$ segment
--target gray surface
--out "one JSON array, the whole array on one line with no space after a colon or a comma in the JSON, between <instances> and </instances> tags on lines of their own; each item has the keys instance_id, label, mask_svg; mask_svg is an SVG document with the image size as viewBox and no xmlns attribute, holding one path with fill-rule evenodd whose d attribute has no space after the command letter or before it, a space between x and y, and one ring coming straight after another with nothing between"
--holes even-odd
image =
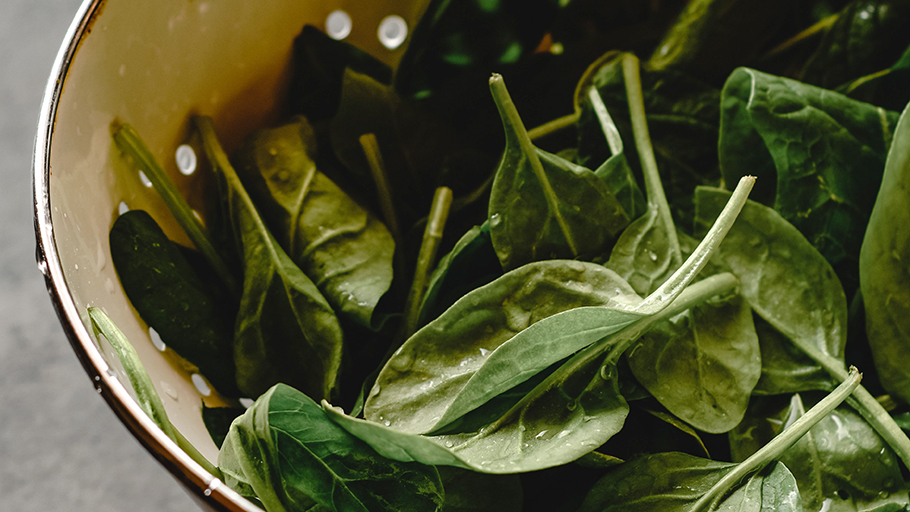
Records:
<instances>
[{"instance_id":1,"label":"gray surface","mask_svg":"<svg viewBox=\"0 0 910 512\"><path fill-rule=\"evenodd\" d=\"M70 347L55 314L35 262L35 242L32 218L30 163L40 104L54 58L81 0L0 0L0 209L0 359L0 510L21 512L46 511L100 512L191 511L199 510L177 482L134 439L97 394Z\"/></svg>"}]
</instances>

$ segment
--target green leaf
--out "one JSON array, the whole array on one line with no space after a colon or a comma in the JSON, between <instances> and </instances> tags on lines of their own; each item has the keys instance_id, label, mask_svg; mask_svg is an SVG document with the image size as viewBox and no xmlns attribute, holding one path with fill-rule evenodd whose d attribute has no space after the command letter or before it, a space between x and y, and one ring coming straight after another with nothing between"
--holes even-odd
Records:
<instances>
[{"instance_id":1,"label":"green leaf","mask_svg":"<svg viewBox=\"0 0 910 512\"><path fill-rule=\"evenodd\" d=\"M292 114L306 116L309 121L315 123L332 117L337 110L340 102L343 77L346 67L367 75L386 85L391 82L392 72L388 66L351 44L333 39L317 28L311 25L305 25L300 34L294 41L293 57L294 61L289 93L290 105L289 109Z\"/></svg>"},{"instance_id":2,"label":"green leaf","mask_svg":"<svg viewBox=\"0 0 910 512\"><path fill-rule=\"evenodd\" d=\"M441 466L438 469L445 491L445 501L442 508L442 512L522 512L523 496L521 483L518 477L513 475L490 475L453 467Z\"/></svg>"},{"instance_id":3,"label":"green leaf","mask_svg":"<svg viewBox=\"0 0 910 512\"><path fill-rule=\"evenodd\" d=\"M888 392L906 402L910 402L910 299L910 275L906 262L910 257L910 237L907 230L910 220L910 150L906 140L910 133L910 117L905 110L895 132L895 141L889 153L881 186L862 243L860 258L860 287L865 307L866 331L880 382Z\"/></svg>"},{"instance_id":4,"label":"green leaf","mask_svg":"<svg viewBox=\"0 0 910 512\"><path fill-rule=\"evenodd\" d=\"M844 367L844 349L846 341L847 305L844 292L831 266L809 241L791 224L771 208L749 201L718 250L718 257L741 281L740 292L758 314L815 360L817 355ZM721 189L699 187L696 191L696 234L711 222L729 196Z\"/></svg>"},{"instance_id":5,"label":"green leaf","mask_svg":"<svg viewBox=\"0 0 910 512\"><path fill-rule=\"evenodd\" d=\"M424 325L450 307L456 300L470 291L486 284L502 275L502 268L496 255L491 240L489 223L486 222L480 226L475 226L461 237L450 252L441 258L436 268L430 277L420 310L420 326Z\"/></svg>"},{"instance_id":6,"label":"green leaf","mask_svg":"<svg viewBox=\"0 0 910 512\"><path fill-rule=\"evenodd\" d=\"M305 118L297 117L287 124L278 127L258 130L248 136L232 157L232 162L263 217L271 226L276 238L292 259L314 282L335 310L368 327L378 326L382 320L373 317L376 305L389 288L393 275L392 261L396 245L386 227L373 215L361 207L315 166L316 141L313 130Z\"/></svg>"},{"instance_id":7,"label":"green leaf","mask_svg":"<svg viewBox=\"0 0 910 512\"><path fill-rule=\"evenodd\" d=\"M144 321L157 332L163 342L180 356L199 368L200 373L222 394L233 397L240 396L236 381L232 347L233 343L232 325L234 320L231 310L217 294L219 283L205 282L186 259L177 244L169 240L152 217L142 210L130 210L116 219L110 233L111 258L125 293Z\"/></svg>"},{"instance_id":8,"label":"green leaf","mask_svg":"<svg viewBox=\"0 0 910 512\"><path fill-rule=\"evenodd\" d=\"M193 119L202 137L205 150L213 167L224 182L236 238L244 258L244 286L234 333L234 358L237 365L237 381L241 391L251 396L258 396L276 383L283 382L293 385L314 397L327 397L334 386L340 365L342 344L342 331L333 310L310 279L294 264L266 227L219 144L210 118L197 117Z\"/></svg>"},{"instance_id":9,"label":"green leaf","mask_svg":"<svg viewBox=\"0 0 910 512\"><path fill-rule=\"evenodd\" d=\"M327 418L321 407L302 393L288 386L278 384L260 397L241 417L234 421L220 452L218 462L228 485L245 495L253 494L259 498L269 512L307 510L316 504L337 512L370 511L436 511L443 503L443 487L435 468L418 464L401 463L383 458L368 446L350 435Z\"/></svg>"},{"instance_id":10,"label":"green leaf","mask_svg":"<svg viewBox=\"0 0 910 512\"><path fill-rule=\"evenodd\" d=\"M504 269L508 271L530 262L543 259L574 258L581 256L593 256L603 251L616 234L628 224L628 216L620 204L602 181L591 171L533 146L500 75L494 75L490 82L491 92L499 110L506 136L506 148L493 182L489 210L489 219L493 244Z\"/></svg>"},{"instance_id":11,"label":"green leaf","mask_svg":"<svg viewBox=\"0 0 910 512\"><path fill-rule=\"evenodd\" d=\"M709 302L698 306L656 326L642 337L628 352L629 365L636 378L658 401L679 418L700 430L712 433L726 432L736 426L745 414L751 392L761 374L761 360L750 307L737 296L721 302Z\"/></svg>"},{"instance_id":12,"label":"green leaf","mask_svg":"<svg viewBox=\"0 0 910 512\"><path fill-rule=\"evenodd\" d=\"M425 433L443 426L582 347L639 319L642 315L627 310L641 301L620 277L599 265L573 261L549 260L523 266L468 294L406 341L385 365L368 397L364 412L367 419L384 423L404 432ZM567 335L555 327L534 328L537 323L553 315L583 306L608 306L598 318L602 329L585 337ZM532 334L519 334L530 329Z\"/></svg>"},{"instance_id":13,"label":"green leaf","mask_svg":"<svg viewBox=\"0 0 910 512\"><path fill-rule=\"evenodd\" d=\"M755 315L754 322L759 341L761 360L761 377L753 390L753 394L762 395L770 395L787 394L812 390L833 390L834 381L825 369L800 350L785 336L759 316Z\"/></svg>"},{"instance_id":14,"label":"green leaf","mask_svg":"<svg viewBox=\"0 0 910 512\"><path fill-rule=\"evenodd\" d=\"M208 407L203 401L202 408L202 419L210 436L216 445L220 448L230 429L230 427L234 419L240 416L245 412L245 408L231 407Z\"/></svg>"},{"instance_id":15,"label":"green leaf","mask_svg":"<svg viewBox=\"0 0 910 512\"><path fill-rule=\"evenodd\" d=\"M714 486L735 464L725 463L674 452L668 452L644 456L628 462L611 471L597 482L586 497L579 512L649 512L654 511L677 512L690 512L695 501ZM752 477L731 493L715 510L725 511L744 510L755 511L766 510L802 512L796 481L783 464L776 463L767 471Z\"/></svg>"},{"instance_id":16,"label":"green leaf","mask_svg":"<svg viewBox=\"0 0 910 512\"><path fill-rule=\"evenodd\" d=\"M856 286L856 267L862 236L878 190L886 154L891 142L897 114L826 90L741 67L729 76L723 91L719 149L721 169L728 184L745 174L757 175L759 183L767 182L756 199L775 208L782 217L797 227L835 268L848 289Z\"/></svg>"},{"instance_id":17,"label":"green leaf","mask_svg":"<svg viewBox=\"0 0 910 512\"><path fill-rule=\"evenodd\" d=\"M839 408L826 416L781 456L780 461L786 464L796 478L806 510L869 510L885 504L899 504L898 509L910 504L896 455L862 418L847 408ZM731 447L736 461L745 458L806 413L802 400L799 395L793 395L788 407L774 411L755 411L731 433Z\"/></svg>"}]
</instances>

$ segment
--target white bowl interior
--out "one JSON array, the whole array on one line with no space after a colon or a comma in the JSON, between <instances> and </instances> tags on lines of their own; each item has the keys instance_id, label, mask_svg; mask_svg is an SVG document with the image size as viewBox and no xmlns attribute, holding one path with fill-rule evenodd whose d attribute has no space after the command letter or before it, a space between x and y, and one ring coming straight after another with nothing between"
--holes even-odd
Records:
<instances>
[{"instance_id":1,"label":"white bowl interior","mask_svg":"<svg viewBox=\"0 0 910 512\"><path fill-rule=\"evenodd\" d=\"M176 148L186 140L190 115L201 114L212 116L223 144L229 151L249 131L277 120L288 78L293 39L307 22L322 28L329 14L339 9L349 13L353 28L347 40L394 66L405 46L391 51L381 45L376 32L384 16L396 13L412 28L427 2L368 2L352 0L253 2L242 0L161 0L145 2L87 0L82 11L86 18L76 21L57 61L64 78L57 97L53 75L45 105L49 131L38 135L35 173L46 173L46 182L36 177L36 195L46 194L51 226L42 226L42 200L38 200L39 237L50 236L48 280L60 289L58 309L89 374L99 384L110 385L112 406L122 405L129 416L142 413L128 401L129 385L113 352L92 337L86 307L102 307L132 341L160 394L173 425L214 462L218 453L202 422L200 412L203 400L209 407L226 404L217 395L204 396L191 380L194 369L168 349L157 349L147 327L128 303L110 259L108 232L123 203L131 209L147 209L173 240L189 243L154 190L144 185L136 169L128 168L112 147L110 125L116 119L133 125L180 188L187 192L191 206L201 209L199 189L206 185L205 172L184 176L179 172L174 157ZM175 466L198 476L201 469L180 456L144 417L124 418L125 422L160 460L176 460ZM208 481L202 477L190 479L198 486ZM230 509L246 508L246 504L227 504ZM202 496L212 496L212 485ZM239 498L227 492L231 502Z\"/></svg>"}]
</instances>

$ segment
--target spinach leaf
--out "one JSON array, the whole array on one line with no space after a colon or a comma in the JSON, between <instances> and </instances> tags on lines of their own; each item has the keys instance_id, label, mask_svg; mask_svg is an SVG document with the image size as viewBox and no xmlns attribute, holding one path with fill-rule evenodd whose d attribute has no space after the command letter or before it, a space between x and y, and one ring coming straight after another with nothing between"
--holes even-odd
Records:
<instances>
[{"instance_id":1,"label":"spinach leaf","mask_svg":"<svg viewBox=\"0 0 910 512\"><path fill-rule=\"evenodd\" d=\"M726 432L736 426L745 414L751 392L761 374L761 360L750 307L736 296L721 303L707 302L656 326L642 337L628 352L629 365L637 380L669 410L679 418L700 430L713 433Z\"/></svg>"},{"instance_id":2,"label":"spinach leaf","mask_svg":"<svg viewBox=\"0 0 910 512\"><path fill-rule=\"evenodd\" d=\"M833 388L834 382L828 372L796 347L788 338L778 331L760 316L754 315L754 322L759 341L761 360L761 375L752 393L758 395L770 395L787 394L812 390L829 390Z\"/></svg>"},{"instance_id":3,"label":"spinach leaf","mask_svg":"<svg viewBox=\"0 0 910 512\"><path fill-rule=\"evenodd\" d=\"M448 254L441 258L436 268L430 277L420 310L419 325L424 325L447 309L459 298L468 292L486 284L502 275L502 268L493 248L489 223L486 222L480 226L475 226L462 236Z\"/></svg>"},{"instance_id":4,"label":"spinach leaf","mask_svg":"<svg viewBox=\"0 0 910 512\"><path fill-rule=\"evenodd\" d=\"M834 22L825 32L813 53L800 71L793 77L798 80L828 89L833 89L848 81L880 70L897 60L903 50L910 42L910 37L905 30L907 18L910 14L910 3L905 0L853 0L838 13Z\"/></svg>"},{"instance_id":5,"label":"spinach leaf","mask_svg":"<svg viewBox=\"0 0 910 512\"><path fill-rule=\"evenodd\" d=\"M208 407L203 401L202 408L202 419L209 434L216 446L221 447L229 431L233 420L241 415L245 412L245 408L233 407Z\"/></svg>"},{"instance_id":6,"label":"spinach leaf","mask_svg":"<svg viewBox=\"0 0 910 512\"><path fill-rule=\"evenodd\" d=\"M804 505L807 510L868 510L888 504L899 510L910 503L895 454L862 418L847 408L839 408L825 417L781 456L780 461L787 465L797 480ZM794 394L788 406L783 410L753 413L731 433L731 449L735 460L742 460L806 413L801 396Z\"/></svg>"},{"instance_id":7,"label":"spinach leaf","mask_svg":"<svg viewBox=\"0 0 910 512\"><path fill-rule=\"evenodd\" d=\"M530 350L527 345L509 343L513 338L550 316L581 306L608 306L610 311L600 317L608 329L617 330L642 316L623 308L633 306L641 300L627 284L614 273L597 264L559 260L549 260L530 264L507 273L489 284L469 292L441 315L406 341L389 360L379 375L365 405L365 417L406 432L423 433L442 426L576 350L558 330L549 329ZM472 407L447 414L448 410L478 372L489 364L488 375L471 388L481 395L470 400Z\"/></svg>"},{"instance_id":8,"label":"spinach leaf","mask_svg":"<svg viewBox=\"0 0 910 512\"><path fill-rule=\"evenodd\" d=\"M771 208L749 201L718 250L718 257L742 281L740 292L758 314L810 356L816 354L843 366L846 339L847 307L845 294L830 265L797 229ZM727 202L728 194L720 189L699 187L695 194L697 223L696 234L712 220L719 207Z\"/></svg>"},{"instance_id":9,"label":"spinach leaf","mask_svg":"<svg viewBox=\"0 0 910 512\"><path fill-rule=\"evenodd\" d=\"M392 72L390 68L367 53L348 43L333 39L317 28L311 25L306 25L294 41L292 74L289 89L289 112L293 115L304 115L312 124L331 118L337 110L341 97L342 82L345 69L349 68L372 77L383 84L391 84Z\"/></svg>"},{"instance_id":10,"label":"spinach leaf","mask_svg":"<svg viewBox=\"0 0 910 512\"><path fill-rule=\"evenodd\" d=\"M803 352L838 380L846 377L844 350L846 341L847 307L844 292L830 265L799 231L772 209L749 201L718 252L720 258L742 282L740 292L757 313L788 338ZM880 404L864 387L860 386L849 401L906 464L910 464L910 441ZM696 192L697 215L699 222L695 229L702 229L702 224L713 217L714 213L727 196L723 190L700 187Z\"/></svg>"},{"instance_id":11,"label":"spinach leaf","mask_svg":"<svg viewBox=\"0 0 910 512\"><path fill-rule=\"evenodd\" d=\"M644 456L628 462L613 470L598 481L586 497L579 512L648 512L658 510L669 512L690 512L695 501L721 480L735 465L696 457L682 453L668 452ZM715 510L770 510L793 512L802 512L797 483L784 464L776 462L766 471L758 473L729 495Z\"/></svg>"},{"instance_id":12,"label":"spinach leaf","mask_svg":"<svg viewBox=\"0 0 910 512\"><path fill-rule=\"evenodd\" d=\"M294 261L314 282L335 310L368 327L379 326L383 320L373 317L376 305L389 288L393 275L392 262L396 244L385 226L373 215L361 207L316 167L315 158L316 145L313 130L305 118L297 117L287 124L278 127L258 130L249 135L233 155L232 162L264 219L269 223L278 241Z\"/></svg>"},{"instance_id":13,"label":"spinach leaf","mask_svg":"<svg viewBox=\"0 0 910 512\"><path fill-rule=\"evenodd\" d=\"M219 178L224 181L236 239L244 258L244 284L234 333L234 359L237 366L237 380L240 390L250 396L258 396L274 384L280 382L290 383L314 397L328 396L335 384L340 364L342 344L342 331L333 310L310 279L294 264L266 227L237 175L220 146L210 118L195 117L195 127L201 134L206 153Z\"/></svg>"},{"instance_id":14,"label":"spinach leaf","mask_svg":"<svg viewBox=\"0 0 910 512\"><path fill-rule=\"evenodd\" d=\"M110 233L111 258L127 297L145 322L157 332L163 342L179 355L197 367L215 389L226 396L236 397L240 395L235 378L232 326L234 319L231 309L217 294L219 284L204 281L185 257L177 244L169 240L153 218L143 210L130 210L116 219Z\"/></svg>"},{"instance_id":15,"label":"spinach leaf","mask_svg":"<svg viewBox=\"0 0 910 512\"><path fill-rule=\"evenodd\" d=\"M890 110L902 111L910 98L907 91L910 83L910 46L908 46L897 60L885 68L855 79L836 88L836 91L858 100L877 105Z\"/></svg>"},{"instance_id":16,"label":"spinach leaf","mask_svg":"<svg viewBox=\"0 0 910 512\"><path fill-rule=\"evenodd\" d=\"M628 215L604 183L591 171L533 146L501 77L495 74L490 80L490 88L500 113L506 137L506 148L493 182L489 208L489 220L493 245L504 269L508 271L530 262L542 259L571 258L594 255L605 250L607 245L619 231L628 224Z\"/></svg>"},{"instance_id":17,"label":"spinach leaf","mask_svg":"<svg viewBox=\"0 0 910 512\"><path fill-rule=\"evenodd\" d=\"M910 240L906 228L909 222L910 186L910 150L905 139L910 135L910 117L905 109L895 133L895 141L888 155L882 182L862 243L860 255L860 288L865 306L866 330L879 379L886 390L905 402L910 402L910 357L907 350L910 345L910 295L908 289L910 278L905 260L910 257Z\"/></svg>"},{"instance_id":18,"label":"spinach leaf","mask_svg":"<svg viewBox=\"0 0 910 512\"><path fill-rule=\"evenodd\" d=\"M799 229L834 267L848 290L856 287L856 269L862 235L874 202L897 114L823 89L741 67L729 76L722 94L721 132L718 145L722 172L727 183L732 183L743 174L753 174L766 183L755 199L773 207L787 220Z\"/></svg>"},{"instance_id":19,"label":"spinach leaf","mask_svg":"<svg viewBox=\"0 0 910 512\"><path fill-rule=\"evenodd\" d=\"M259 498L269 512L305 510L317 504L333 511L436 511L443 503L443 488L438 474L434 467L417 464L402 463L386 459L330 421L318 404L302 393L286 385L278 384L261 396L241 417L234 421L219 454L218 464L225 477L225 483L245 495L252 493Z\"/></svg>"}]
</instances>

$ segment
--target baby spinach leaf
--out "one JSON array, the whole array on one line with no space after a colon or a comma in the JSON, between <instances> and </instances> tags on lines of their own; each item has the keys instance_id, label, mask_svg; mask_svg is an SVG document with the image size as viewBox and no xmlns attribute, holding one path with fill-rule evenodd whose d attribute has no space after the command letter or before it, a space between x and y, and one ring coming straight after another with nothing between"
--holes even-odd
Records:
<instances>
[{"instance_id":1,"label":"baby spinach leaf","mask_svg":"<svg viewBox=\"0 0 910 512\"><path fill-rule=\"evenodd\" d=\"M443 487L435 468L419 464L403 463L383 458L367 445L350 435L327 418L321 407L304 394L286 385L278 384L260 397L241 417L234 421L219 454L219 465L229 486L253 491L269 512L305 510L317 504L331 511L436 511L443 503Z\"/></svg>"},{"instance_id":2,"label":"baby spinach leaf","mask_svg":"<svg viewBox=\"0 0 910 512\"><path fill-rule=\"evenodd\" d=\"M230 429L230 427L234 419L240 416L245 412L245 408L235 407L208 407L203 401L202 408L202 419L209 434L216 446L221 447Z\"/></svg>"},{"instance_id":3,"label":"baby spinach leaf","mask_svg":"<svg viewBox=\"0 0 910 512\"><path fill-rule=\"evenodd\" d=\"M219 178L225 182L235 235L244 257L244 288L234 332L234 359L237 366L237 381L241 391L251 396L258 396L277 382L290 383L314 397L328 396L335 384L340 364L342 344L342 331L333 310L310 279L294 264L266 227L219 143L210 118L196 117L194 122L201 135L206 153Z\"/></svg>"},{"instance_id":4,"label":"baby spinach leaf","mask_svg":"<svg viewBox=\"0 0 910 512\"><path fill-rule=\"evenodd\" d=\"M844 379L847 374L844 361L844 349L846 341L847 307L844 292L830 265L798 230L770 208L749 201L718 252L725 265L743 281L740 292L757 313L788 338L801 350L836 379ZM864 387L859 386L850 401L906 464L910 464L910 441L876 399ZM699 220L696 230L702 229L702 222L713 218L713 213L726 196L723 190L700 187L696 192L697 216Z\"/></svg>"},{"instance_id":5,"label":"baby spinach leaf","mask_svg":"<svg viewBox=\"0 0 910 512\"><path fill-rule=\"evenodd\" d=\"M592 256L602 251L618 232L628 224L628 216L606 185L591 171L533 146L501 77L495 74L490 80L490 88L500 113L506 136L506 148L493 182L489 208L489 220L493 245L504 269L511 270L524 264L542 259L573 258L580 256Z\"/></svg>"},{"instance_id":6,"label":"baby spinach leaf","mask_svg":"<svg viewBox=\"0 0 910 512\"><path fill-rule=\"evenodd\" d=\"M718 250L719 259L741 280L741 294L758 314L810 355L818 354L843 366L846 337L847 309L846 298L831 266L803 235L777 212L749 200ZM700 187L696 191L696 235L713 218L719 207L727 201L727 193L720 189Z\"/></svg>"},{"instance_id":7,"label":"baby spinach leaf","mask_svg":"<svg viewBox=\"0 0 910 512\"><path fill-rule=\"evenodd\" d=\"M234 154L232 161L249 193L280 243L287 253L314 282L335 310L368 327L378 326L382 319L374 318L375 306L390 287L393 275L392 263L395 247L391 234L375 216L361 207L316 167L315 158L316 145L313 130L305 118L297 117L286 125L258 130L249 135Z\"/></svg>"},{"instance_id":8,"label":"baby spinach leaf","mask_svg":"<svg viewBox=\"0 0 910 512\"><path fill-rule=\"evenodd\" d=\"M332 117L337 110L341 97L342 81L345 69L349 68L372 77L378 81L387 84L391 83L392 72L389 67L370 55L351 44L333 39L317 28L311 25L305 25L300 33L294 41L292 74L289 89L289 110L292 115L305 115L310 122L315 123Z\"/></svg>"},{"instance_id":9,"label":"baby spinach leaf","mask_svg":"<svg viewBox=\"0 0 910 512\"><path fill-rule=\"evenodd\" d=\"M385 365L367 399L364 411L366 419L384 423L404 432L423 433L444 426L443 418L452 421L470 410L458 410L459 414L449 417L446 412L468 383L481 368L491 364L490 373L477 389L482 396L471 401L475 407L578 349L568 345L559 330L547 330L548 337L539 338L543 344L520 356L514 353L502 358L497 353L515 336L552 315L582 306L609 306L613 321L601 316L608 328L619 329L642 316L622 308L632 306L641 301L627 284L614 273L596 264L561 260L549 260L523 266L467 294L441 315L406 341ZM515 371L522 369L516 381Z\"/></svg>"},{"instance_id":10,"label":"baby spinach leaf","mask_svg":"<svg viewBox=\"0 0 910 512\"><path fill-rule=\"evenodd\" d=\"M799 229L835 268L848 289L856 286L856 266L862 236L878 190L886 153L890 145L897 114L826 90L741 67L729 76L723 91L719 153L722 172L728 184L745 174L751 174L768 183L763 190L771 194L756 199L775 208L783 217Z\"/></svg>"},{"instance_id":11,"label":"baby spinach leaf","mask_svg":"<svg viewBox=\"0 0 910 512\"><path fill-rule=\"evenodd\" d=\"M666 452L641 457L628 462L611 471L594 485L578 512L649 512L657 510L669 512L690 512L695 501L713 486L736 465L695 457L684 453ZM802 512L796 481L783 464L777 463L771 466L769 471L761 472L751 478L727 497L715 510L727 511L742 510L769 510L793 512Z\"/></svg>"},{"instance_id":12,"label":"baby spinach leaf","mask_svg":"<svg viewBox=\"0 0 910 512\"><path fill-rule=\"evenodd\" d=\"M899 504L897 508L910 504L896 456L868 424L854 412L842 407L830 413L781 456L780 461L786 464L797 480L804 505L807 510L869 510L887 504ZM735 460L745 458L806 413L801 396L793 395L788 407L781 411L760 413L746 420L731 433L731 447Z\"/></svg>"},{"instance_id":13,"label":"baby spinach leaf","mask_svg":"<svg viewBox=\"0 0 910 512\"><path fill-rule=\"evenodd\" d=\"M696 307L656 326L642 337L628 352L629 365L636 378L658 401L679 418L700 430L713 433L726 432L736 426L745 414L751 392L761 373L758 339L752 321L751 308L740 298L734 297L723 302L709 302Z\"/></svg>"},{"instance_id":14,"label":"baby spinach leaf","mask_svg":"<svg viewBox=\"0 0 910 512\"><path fill-rule=\"evenodd\" d=\"M879 379L888 392L906 402L910 402L910 309L910 276L906 262L910 255L910 240L907 229L910 222L910 172L910 151L906 139L910 134L910 117L905 110L895 132L895 141L888 155L882 182L862 243L860 255L860 288L865 306L866 330Z\"/></svg>"},{"instance_id":15,"label":"baby spinach leaf","mask_svg":"<svg viewBox=\"0 0 910 512\"><path fill-rule=\"evenodd\" d=\"M825 369L797 348L788 338L778 331L760 316L754 315L754 322L759 341L761 360L761 377L753 390L753 394L762 395L773 395L793 393L812 390L829 390L833 388L834 381Z\"/></svg>"},{"instance_id":16,"label":"baby spinach leaf","mask_svg":"<svg viewBox=\"0 0 910 512\"><path fill-rule=\"evenodd\" d=\"M492 244L489 223L486 222L480 226L475 226L462 236L448 254L441 258L435 270L430 277L421 307L419 324L423 325L435 318L467 292L484 285L502 275L502 269Z\"/></svg>"},{"instance_id":17,"label":"baby spinach leaf","mask_svg":"<svg viewBox=\"0 0 910 512\"><path fill-rule=\"evenodd\" d=\"M184 256L177 244L169 240L153 218L143 210L130 210L116 219L110 233L111 258L127 297L145 322L157 332L163 342L196 367L221 394L233 397L239 396L235 374L232 325L234 320L231 310L217 295L218 285L203 280Z\"/></svg>"}]
</instances>

